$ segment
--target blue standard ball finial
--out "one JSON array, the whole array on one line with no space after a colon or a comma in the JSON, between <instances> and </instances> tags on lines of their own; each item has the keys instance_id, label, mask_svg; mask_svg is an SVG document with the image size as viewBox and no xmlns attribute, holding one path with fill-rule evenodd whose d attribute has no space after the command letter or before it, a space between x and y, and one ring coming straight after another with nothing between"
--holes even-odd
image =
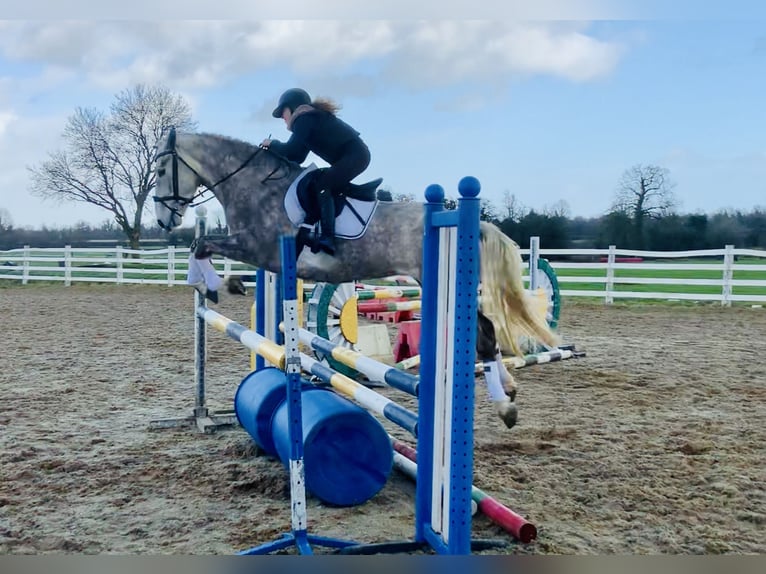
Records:
<instances>
[{"instance_id":1,"label":"blue standard ball finial","mask_svg":"<svg viewBox=\"0 0 766 574\"><path fill-rule=\"evenodd\" d=\"M443 187L437 184L431 184L426 188L425 193L426 200L429 202L435 203L444 202L445 193Z\"/></svg>"},{"instance_id":2,"label":"blue standard ball finial","mask_svg":"<svg viewBox=\"0 0 766 574\"><path fill-rule=\"evenodd\" d=\"M476 197L479 195L481 187L479 180L477 178L470 176L466 176L459 181L458 188L459 193L462 197L471 198Z\"/></svg>"}]
</instances>

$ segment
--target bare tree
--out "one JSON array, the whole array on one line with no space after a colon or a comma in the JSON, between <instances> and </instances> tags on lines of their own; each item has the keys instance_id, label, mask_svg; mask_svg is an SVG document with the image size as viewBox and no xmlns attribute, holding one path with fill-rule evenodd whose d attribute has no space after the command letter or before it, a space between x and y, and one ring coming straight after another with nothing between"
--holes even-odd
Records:
<instances>
[{"instance_id":1,"label":"bare tree","mask_svg":"<svg viewBox=\"0 0 766 574\"><path fill-rule=\"evenodd\" d=\"M0 232L8 231L12 230L13 226L12 219L8 210L4 208L0 208Z\"/></svg>"},{"instance_id":2,"label":"bare tree","mask_svg":"<svg viewBox=\"0 0 766 574\"><path fill-rule=\"evenodd\" d=\"M556 217L568 219L571 218L571 210L569 205L566 200L558 200L552 204L545 206L543 210L543 214L549 217Z\"/></svg>"},{"instance_id":3,"label":"bare tree","mask_svg":"<svg viewBox=\"0 0 766 574\"><path fill-rule=\"evenodd\" d=\"M480 218L482 221L495 222L499 222L498 214L498 210L495 204L490 200L483 197L480 201Z\"/></svg>"},{"instance_id":4,"label":"bare tree","mask_svg":"<svg viewBox=\"0 0 766 574\"><path fill-rule=\"evenodd\" d=\"M516 196L506 189L503 193L501 212L499 215L503 220L507 220L513 222L517 222L523 218L527 214L528 210L521 203Z\"/></svg>"},{"instance_id":5,"label":"bare tree","mask_svg":"<svg viewBox=\"0 0 766 574\"><path fill-rule=\"evenodd\" d=\"M180 130L196 130L196 123L192 120L190 107L183 98L162 87L150 87L139 85L117 95L107 114L93 108L78 108L68 121L64 131L65 149L50 153L49 158L38 166L29 168L32 178L31 192L39 197L61 201L80 201L98 206L110 212L117 224L128 238L131 248L139 248L142 218L148 197L155 184L152 162L158 140L169 127L175 126Z\"/></svg>"},{"instance_id":6,"label":"bare tree","mask_svg":"<svg viewBox=\"0 0 766 574\"><path fill-rule=\"evenodd\" d=\"M670 171L659 166L637 164L627 170L623 173L619 182L616 195L610 213L620 213L629 217L633 225L634 239L637 247L643 246L644 224L647 219L657 219L671 213L677 204L672 190L676 186L670 179Z\"/></svg>"}]
</instances>

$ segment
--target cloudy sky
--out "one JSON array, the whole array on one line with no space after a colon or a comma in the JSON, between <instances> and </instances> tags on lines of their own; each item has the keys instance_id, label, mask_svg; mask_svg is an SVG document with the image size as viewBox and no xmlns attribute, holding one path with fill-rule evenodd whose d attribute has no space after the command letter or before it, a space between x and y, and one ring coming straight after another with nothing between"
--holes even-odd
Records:
<instances>
[{"instance_id":1,"label":"cloudy sky","mask_svg":"<svg viewBox=\"0 0 766 574\"><path fill-rule=\"evenodd\" d=\"M637 163L653 163L669 168L682 212L766 207L766 11L759 2L733 0L720 9L711 2L641 2L625 0L542 0L535 3L507 0L500 9L487 2L389 0L385 9L339 0L291 2L288 15L284 3L219 0L213 15L209 3L135 0L120 7L86 8L86 3L30 0L2 8L8 19L0 22L0 204L16 226L66 226L81 221L99 225L109 214L85 204L53 204L30 196L28 170L61 146L62 126L78 106L107 110L116 93L140 83L164 85L188 99L200 129L257 142L268 136L286 140L284 124L269 114L283 89L300 85L315 96L329 96L342 104L341 116L358 129L372 150L373 162L359 180L381 177L393 192L420 195L429 183L441 183L453 195L460 177L473 174L482 182L482 195L498 204L507 190L528 208L541 209L565 200L573 215L598 216L610 207L621 172Z\"/></svg>"}]
</instances>

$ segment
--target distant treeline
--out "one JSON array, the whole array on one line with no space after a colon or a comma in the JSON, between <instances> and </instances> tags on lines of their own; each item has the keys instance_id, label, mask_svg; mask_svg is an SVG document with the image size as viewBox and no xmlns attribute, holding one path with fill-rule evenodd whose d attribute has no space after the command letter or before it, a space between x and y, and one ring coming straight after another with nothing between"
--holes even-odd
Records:
<instances>
[{"instance_id":1,"label":"distant treeline","mask_svg":"<svg viewBox=\"0 0 766 574\"><path fill-rule=\"evenodd\" d=\"M721 248L728 244L743 248L766 248L766 210L758 208L747 213L736 211L719 212L711 215L705 214L668 215L643 221L639 233L631 217L625 214L617 212L594 218L570 217L541 213L531 210L517 217L501 219L485 212L482 217L492 221L524 248L529 246L530 237L539 235L542 248L607 248L610 244L625 249L669 251ZM69 245L76 247L113 247L117 245L128 246L125 236L119 229L106 224L100 227L90 227L84 223L70 228L52 229L31 229L0 225L0 250L19 248L25 245L41 248ZM194 237L194 230L190 228L177 230L169 234L155 227L141 229L141 246L146 248L169 245L188 247ZM226 228L219 225L210 233L226 233Z\"/></svg>"},{"instance_id":2,"label":"distant treeline","mask_svg":"<svg viewBox=\"0 0 766 574\"><path fill-rule=\"evenodd\" d=\"M611 244L623 249L670 251L721 248L728 244L741 248L766 248L766 210L756 209L748 213L738 211L709 214L675 214L646 219L638 229L631 217L619 211L596 218L568 218L558 215L546 215L531 211L520 218L495 221L503 231L523 247L527 247L531 236L539 236L541 246L545 248L608 248Z\"/></svg>"}]
</instances>

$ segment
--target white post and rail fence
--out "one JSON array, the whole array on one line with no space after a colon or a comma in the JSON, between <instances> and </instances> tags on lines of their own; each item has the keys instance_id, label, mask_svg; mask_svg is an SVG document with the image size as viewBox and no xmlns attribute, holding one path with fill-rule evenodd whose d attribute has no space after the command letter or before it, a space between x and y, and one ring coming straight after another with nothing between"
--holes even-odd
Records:
<instances>
[{"instance_id":1,"label":"white post and rail fence","mask_svg":"<svg viewBox=\"0 0 766 574\"><path fill-rule=\"evenodd\" d=\"M736 303L760 304L766 302L766 249L740 249L728 244L722 249L684 251L642 251L622 249L612 246L607 249L544 249L534 237L530 248L521 250L526 259L531 252L548 261L549 267L554 270L561 296L568 298L591 298L609 305L619 299L645 299L672 301L697 301L716 302L726 306ZM0 283L27 285L34 282L59 282L67 286L77 282L90 283L185 285L188 267L189 249L180 247L134 250L121 247L103 248L77 248L71 247L42 249L26 247L0 252ZM256 269L238 262L226 259L214 259L213 263L222 275L240 275L248 286L254 281ZM537 270L537 261L533 260L532 268Z\"/></svg>"}]
</instances>

